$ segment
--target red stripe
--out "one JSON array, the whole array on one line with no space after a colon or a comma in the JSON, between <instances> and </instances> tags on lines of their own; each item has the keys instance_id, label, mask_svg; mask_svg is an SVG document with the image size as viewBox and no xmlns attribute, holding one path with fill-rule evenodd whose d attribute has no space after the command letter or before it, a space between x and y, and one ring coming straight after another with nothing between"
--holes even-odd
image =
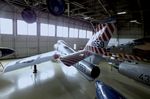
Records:
<instances>
[{"instance_id":1,"label":"red stripe","mask_svg":"<svg viewBox=\"0 0 150 99\"><path fill-rule=\"evenodd\" d=\"M103 40L106 41L107 40L104 33L102 35Z\"/></svg>"},{"instance_id":2,"label":"red stripe","mask_svg":"<svg viewBox=\"0 0 150 99\"><path fill-rule=\"evenodd\" d=\"M137 57L136 55L136 60L141 61L142 59Z\"/></svg>"},{"instance_id":3,"label":"red stripe","mask_svg":"<svg viewBox=\"0 0 150 99\"><path fill-rule=\"evenodd\" d=\"M112 23L110 24L108 24L108 26L112 33L114 32L114 29L112 25L114 24Z\"/></svg>"},{"instance_id":4,"label":"red stripe","mask_svg":"<svg viewBox=\"0 0 150 99\"><path fill-rule=\"evenodd\" d=\"M99 52L102 54L103 53L101 49L102 48L98 48Z\"/></svg>"},{"instance_id":5,"label":"red stripe","mask_svg":"<svg viewBox=\"0 0 150 99\"><path fill-rule=\"evenodd\" d=\"M108 32L108 28L106 28L105 32L108 38L108 41L111 37L111 35L109 31Z\"/></svg>"},{"instance_id":6,"label":"red stripe","mask_svg":"<svg viewBox=\"0 0 150 99\"><path fill-rule=\"evenodd\" d=\"M101 54L98 48L97 47L98 54Z\"/></svg>"},{"instance_id":7,"label":"red stripe","mask_svg":"<svg viewBox=\"0 0 150 99\"><path fill-rule=\"evenodd\" d=\"M98 53L98 49L96 48L94 48L96 53Z\"/></svg>"},{"instance_id":8,"label":"red stripe","mask_svg":"<svg viewBox=\"0 0 150 99\"><path fill-rule=\"evenodd\" d=\"M85 53L84 56L75 56L63 58L60 60L64 61L67 60L76 62L85 58L86 57ZM90 54L89 53L89 55L90 55Z\"/></svg>"},{"instance_id":9,"label":"red stripe","mask_svg":"<svg viewBox=\"0 0 150 99\"><path fill-rule=\"evenodd\" d=\"M99 25L97 25L96 29L97 27L97 33L100 29L99 28Z\"/></svg>"},{"instance_id":10,"label":"red stripe","mask_svg":"<svg viewBox=\"0 0 150 99\"><path fill-rule=\"evenodd\" d=\"M73 64L72 61L66 60L61 61L66 65L69 66Z\"/></svg>"},{"instance_id":11,"label":"red stripe","mask_svg":"<svg viewBox=\"0 0 150 99\"><path fill-rule=\"evenodd\" d=\"M100 29L102 29L102 24L100 24Z\"/></svg>"},{"instance_id":12,"label":"red stripe","mask_svg":"<svg viewBox=\"0 0 150 99\"><path fill-rule=\"evenodd\" d=\"M92 52L95 52L94 47L92 47Z\"/></svg>"},{"instance_id":13,"label":"red stripe","mask_svg":"<svg viewBox=\"0 0 150 99\"><path fill-rule=\"evenodd\" d=\"M136 57L139 58L137 59L141 61L142 59L140 57Z\"/></svg>"},{"instance_id":14,"label":"red stripe","mask_svg":"<svg viewBox=\"0 0 150 99\"><path fill-rule=\"evenodd\" d=\"M132 56L129 56L131 60L134 60Z\"/></svg>"},{"instance_id":15,"label":"red stripe","mask_svg":"<svg viewBox=\"0 0 150 99\"><path fill-rule=\"evenodd\" d=\"M106 32L105 30L104 34L106 38L106 41L110 40L109 39L106 33Z\"/></svg>"},{"instance_id":16,"label":"red stripe","mask_svg":"<svg viewBox=\"0 0 150 99\"><path fill-rule=\"evenodd\" d=\"M73 58L68 58L62 60L76 61L84 59L84 57L71 57Z\"/></svg>"},{"instance_id":17,"label":"red stripe","mask_svg":"<svg viewBox=\"0 0 150 99\"><path fill-rule=\"evenodd\" d=\"M133 60L136 60L135 56L131 56Z\"/></svg>"},{"instance_id":18,"label":"red stripe","mask_svg":"<svg viewBox=\"0 0 150 99\"><path fill-rule=\"evenodd\" d=\"M77 57L79 58L74 58L61 60L63 62L67 63L67 62L71 64L74 64L83 59L84 58L81 58Z\"/></svg>"}]
</instances>

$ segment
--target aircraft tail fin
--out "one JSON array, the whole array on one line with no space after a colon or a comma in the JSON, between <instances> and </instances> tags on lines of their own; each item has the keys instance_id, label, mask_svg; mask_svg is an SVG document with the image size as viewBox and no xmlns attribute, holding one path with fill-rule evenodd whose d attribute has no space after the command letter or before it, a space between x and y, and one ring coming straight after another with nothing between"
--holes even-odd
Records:
<instances>
[{"instance_id":1,"label":"aircraft tail fin","mask_svg":"<svg viewBox=\"0 0 150 99\"><path fill-rule=\"evenodd\" d=\"M106 48L109 42L109 41L116 30L115 22L110 22L112 23L106 23L97 25L96 31L97 31L88 42L85 47L84 49L92 52L96 54L100 54L100 55L105 53L106 52Z\"/></svg>"}]
</instances>

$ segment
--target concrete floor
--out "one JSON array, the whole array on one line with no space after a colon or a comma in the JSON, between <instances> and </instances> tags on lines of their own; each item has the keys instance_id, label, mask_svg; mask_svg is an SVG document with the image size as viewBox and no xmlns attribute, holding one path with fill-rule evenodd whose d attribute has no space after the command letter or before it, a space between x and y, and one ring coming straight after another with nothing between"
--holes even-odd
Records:
<instances>
[{"instance_id":1,"label":"concrete floor","mask_svg":"<svg viewBox=\"0 0 150 99\"><path fill-rule=\"evenodd\" d=\"M88 81L73 67L67 67L60 63L56 63L52 62L48 62L42 63L38 65L38 72L36 75L32 73L32 68L34 67L29 67L17 70L3 74L0 75L0 99L95 99L95 88L94 81L92 82ZM101 73L99 77L97 79L104 81L107 84L111 86L115 89L117 90L129 99L150 99L150 87L137 82L124 76L123 76L117 72L114 68L112 70L111 67L105 62L100 62L102 63L98 66L101 68ZM3 64L5 64L9 62L10 61L2 61Z\"/></svg>"}]
</instances>

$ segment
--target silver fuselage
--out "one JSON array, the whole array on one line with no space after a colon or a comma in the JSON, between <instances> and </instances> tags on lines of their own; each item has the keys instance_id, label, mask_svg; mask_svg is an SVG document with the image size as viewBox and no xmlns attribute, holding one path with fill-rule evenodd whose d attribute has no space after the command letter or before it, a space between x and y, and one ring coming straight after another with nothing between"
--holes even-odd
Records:
<instances>
[{"instance_id":1,"label":"silver fuselage","mask_svg":"<svg viewBox=\"0 0 150 99\"><path fill-rule=\"evenodd\" d=\"M150 64L142 63L134 63L124 62L120 64L119 67L119 72L124 75L131 78L141 82L145 84L146 84L150 85Z\"/></svg>"},{"instance_id":2,"label":"silver fuselage","mask_svg":"<svg viewBox=\"0 0 150 99\"><path fill-rule=\"evenodd\" d=\"M84 60L81 60L81 61L73 65L77 70L83 74L83 76L84 76L89 80L93 80L98 77L100 73L100 69L96 66ZM55 50L56 50L62 55L68 55L72 53L77 52L70 47L63 41L59 40L54 46Z\"/></svg>"}]
</instances>

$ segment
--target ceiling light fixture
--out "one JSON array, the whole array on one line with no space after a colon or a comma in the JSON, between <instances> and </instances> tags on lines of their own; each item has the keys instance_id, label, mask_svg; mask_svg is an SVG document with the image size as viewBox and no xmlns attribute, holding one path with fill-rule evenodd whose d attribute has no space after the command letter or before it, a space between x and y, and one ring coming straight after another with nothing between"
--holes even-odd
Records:
<instances>
[{"instance_id":1,"label":"ceiling light fixture","mask_svg":"<svg viewBox=\"0 0 150 99\"><path fill-rule=\"evenodd\" d=\"M119 12L116 14L120 15L128 13L124 11L123 12Z\"/></svg>"},{"instance_id":2,"label":"ceiling light fixture","mask_svg":"<svg viewBox=\"0 0 150 99\"><path fill-rule=\"evenodd\" d=\"M129 22L133 23L142 24L136 20L132 20Z\"/></svg>"},{"instance_id":3,"label":"ceiling light fixture","mask_svg":"<svg viewBox=\"0 0 150 99\"><path fill-rule=\"evenodd\" d=\"M86 20L90 19L90 17L84 17L85 21Z\"/></svg>"}]
</instances>

